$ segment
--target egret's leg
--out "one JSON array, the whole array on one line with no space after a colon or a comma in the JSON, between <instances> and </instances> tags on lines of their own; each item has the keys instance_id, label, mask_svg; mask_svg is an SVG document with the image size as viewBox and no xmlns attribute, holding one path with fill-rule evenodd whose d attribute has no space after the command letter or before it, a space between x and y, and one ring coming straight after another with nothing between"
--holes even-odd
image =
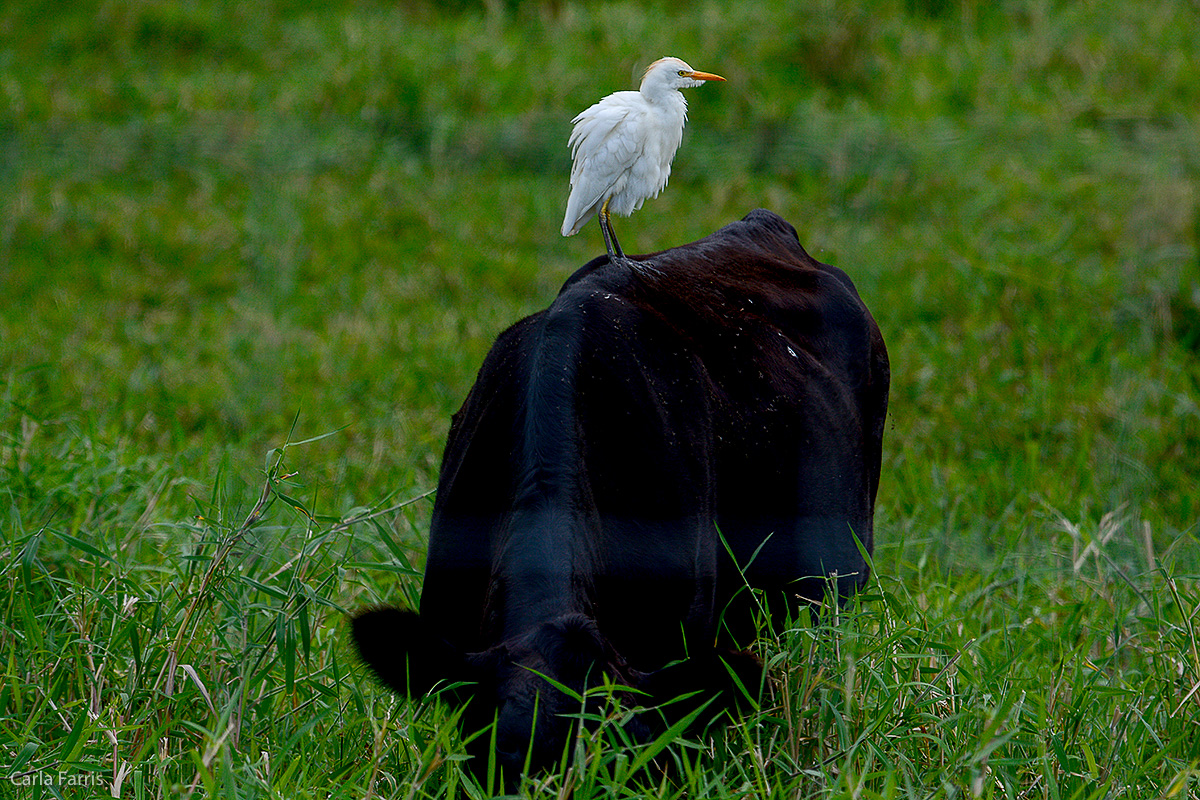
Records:
<instances>
[{"instance_id":1,"label":"egret's leg","mask_svg":"<svg viewBox=\"0 0 1200 800\"><path fill-rule=\"evenodd\" d=\"M606 199L603 204L599 213L599 219L610 260L616 261L617 260L624 261L626 258L611 227L610 217L608 209L609 199Z\"/></svg>"}]
</instances>

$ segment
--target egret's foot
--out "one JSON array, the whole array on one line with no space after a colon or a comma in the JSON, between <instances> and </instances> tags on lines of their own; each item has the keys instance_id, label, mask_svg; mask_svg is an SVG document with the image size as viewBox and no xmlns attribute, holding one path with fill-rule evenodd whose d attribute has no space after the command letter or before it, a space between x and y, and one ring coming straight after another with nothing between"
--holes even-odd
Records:
<instances>
[{"instance_id":1,"label":"egret's foot","mask_svg":"<svg viewBox=\"0 0 1200 800\"><path fill-rule=\"evenodd\" d=\"M628 259L614 236L608 228L602 226L602 230L605 234L605 240L606 248L610 259L614 264Z\"/></svg>"},{"instance_id":2,"label":"egret's foot","mask_svg":"<svg viewBox=\"0 0 1200 800\"><path fill-rule=\"evenodd\" d=\"M611 241L606 236L606 248L611 261L615 262L624 260L627 258L616 239L615 235L612 234Z\"/></svg>"}]
</instances>

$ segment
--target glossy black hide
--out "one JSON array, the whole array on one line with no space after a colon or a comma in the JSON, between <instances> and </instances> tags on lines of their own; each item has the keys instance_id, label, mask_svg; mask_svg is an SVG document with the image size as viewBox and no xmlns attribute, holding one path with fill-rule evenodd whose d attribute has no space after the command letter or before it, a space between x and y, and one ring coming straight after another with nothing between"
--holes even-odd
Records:
<instances>
[{"instance_id":1,"label":"glossy black hide","mask_svg":"<svg viewBox=\"0 0 1200 800\"><path fill-rule=\"evenodd\" d=\"M498 337L450 430L432 522L420 612L374 609L355 618L353 636L365 663L395 691L420 696L438 682L466 681L457 698L469 702L466 727L498 720L496 756L508 775L553 763L561 756L578 703L545 682L543 675L577 692L602 678L649 692L645 705L694 688L734 693L724 661L755 689L759 666L741 651L753 637L755 604L745 586L764 590L773 623L835 593L840 602L866 580L867 568L854 537L870 552L889 379L887 355L879 330L846 274L807 255L789 223L760 209L700 241L638 259L642 270L596 258L567 281L550 308L517 323Z\"/></svg>"}]
</instances>

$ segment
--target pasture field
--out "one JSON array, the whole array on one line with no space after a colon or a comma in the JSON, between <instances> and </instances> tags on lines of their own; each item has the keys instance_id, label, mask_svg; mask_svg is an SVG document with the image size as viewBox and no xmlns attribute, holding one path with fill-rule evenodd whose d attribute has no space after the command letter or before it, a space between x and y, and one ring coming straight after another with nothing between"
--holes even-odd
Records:
<instances>
[{"instance_id":1,"label":"pasture field","mask_svg":"<svg viewBox=\"0 0 1200 800\"><path fill-rule=\"evenodd\" d=\"M1200 798L1200 7L1194 0L782 2L371 2L11 2L0 12L0 798L447 798L488 794L467 777L452 707L397 701L361 672L349 650L345 612L376 602L416 602L439 456L449 422L497 332L550 302L563 279L604 247L594 224L570 240L558 234L567 191L569 118L605 93L633 86L646 63L668 53L730 80L689 91L690 121L669 188L617 229L631 253L695 240L761 206L788 218L813 256L847 270L884 331L893 369L872 583L835 623L799 623L758 646L777 679L757 712L727 727L622 747L619 711L574 742L561 770L523 785L528 797L809 798Z\"/></svg>"}]
</instances>

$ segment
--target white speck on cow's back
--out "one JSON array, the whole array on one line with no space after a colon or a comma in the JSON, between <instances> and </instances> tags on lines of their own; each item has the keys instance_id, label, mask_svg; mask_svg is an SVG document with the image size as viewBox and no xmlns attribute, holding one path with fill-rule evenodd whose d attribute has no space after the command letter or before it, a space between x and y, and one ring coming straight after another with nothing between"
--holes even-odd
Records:
<instances>
[{"instance_id":1,"label":"white speck on cow's back","mask_svg":"<svg viewBox=\"0 0 1200 800\"><path fill-rule=\"evenodd\" d=\"M787 348L788 353L794 358L798 359L798 355L797 354L789 344Z\"/></svg>"}]
</instances>

